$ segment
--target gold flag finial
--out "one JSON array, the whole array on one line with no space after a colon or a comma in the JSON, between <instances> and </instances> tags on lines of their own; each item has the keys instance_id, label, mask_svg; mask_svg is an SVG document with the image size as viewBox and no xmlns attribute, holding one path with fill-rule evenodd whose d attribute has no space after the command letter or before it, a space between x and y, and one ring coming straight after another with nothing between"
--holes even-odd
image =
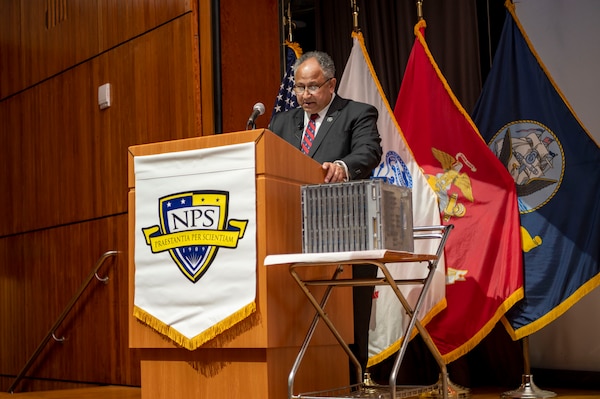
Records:
<instances>
[{"instance_id":1,"label":"gold flag finial","mask_svg":"<svg viewBox=\"0 0 600 399\"><path fill-rule=\"evenodd\" d=\"M423 0L417 0L416 5L417 9L417 13L418 21L424 20L423 19L423 11L422 7L423 3Z\"/></svg>"},{"instance_id":2,"label":"gold flag finial","mask_svg":"<svg viewBox=\"0 0 600 399\"><path fill-rule=\"evenodd\" d=\"M359 9L356 3L356 0L351 0L352 13L353 17L353 31L355 32L359 32L360 30L358 23L358 15Z\"/></svg>"}]
</instances>

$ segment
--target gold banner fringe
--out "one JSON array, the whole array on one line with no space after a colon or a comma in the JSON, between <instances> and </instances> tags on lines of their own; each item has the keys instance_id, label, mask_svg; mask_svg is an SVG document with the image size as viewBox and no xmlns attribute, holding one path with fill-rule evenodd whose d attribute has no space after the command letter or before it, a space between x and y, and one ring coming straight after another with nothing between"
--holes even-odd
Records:
<instances>
[{"instance_id":1,"label":"gold banner fringe","mask_svg":"<svg viewBox=\"0 0 600 399\"><path fill-rule=\"evenodd\" d=\"M252 302L238 311L225 318L216 324L208 328L198 335L190 339L183 335L171 326L163 322L154 316L138 307L134 305L133 314L136 318L156 331L174 342L177 346L182 347L191 351L196 349L202 345L246 318L256 311L256 302Z\"/></svg>"}]
</instances>

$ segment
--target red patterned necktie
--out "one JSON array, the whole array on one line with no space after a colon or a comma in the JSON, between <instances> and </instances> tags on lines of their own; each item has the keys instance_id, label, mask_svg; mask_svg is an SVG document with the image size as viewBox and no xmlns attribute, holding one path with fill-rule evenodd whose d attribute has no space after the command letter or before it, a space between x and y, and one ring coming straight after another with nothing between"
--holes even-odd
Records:
<instances>
[{"instance_id":1,"label":"red patterned necktie","mask_svg":"<svg viewBox=\"0 0 600 399\"><path fill-rule=\"evenodd\" d=\"M316 128L316 124L315 122L319 115L317 114L311 114L307 127L303 136L301 145L301 149L304 154L308 154L311 146L315 137Z\"/></svg>"}]
</instances>

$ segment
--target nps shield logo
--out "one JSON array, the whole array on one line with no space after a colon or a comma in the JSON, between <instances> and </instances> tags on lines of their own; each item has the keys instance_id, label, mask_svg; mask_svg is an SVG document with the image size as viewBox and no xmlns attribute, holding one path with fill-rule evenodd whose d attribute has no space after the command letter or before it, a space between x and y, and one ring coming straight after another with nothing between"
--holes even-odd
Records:
<instances>
[{"instance_id":1,"label":"nps shield logo","mask_svg":"<svg viewBox=\"0 0 600 399\"><path fill-rule=\"evenodd\" d=\"M179 193L166 196L159 199L160 226L154 226L142 229L147 243L151 248L152 254L167 251L182 273L195 284L208 269L214 260L220 247L235 248L242 237L249 220L227 220L229 195L228 191L219 191L208 190Z\"/></svg>"}]
</instances>

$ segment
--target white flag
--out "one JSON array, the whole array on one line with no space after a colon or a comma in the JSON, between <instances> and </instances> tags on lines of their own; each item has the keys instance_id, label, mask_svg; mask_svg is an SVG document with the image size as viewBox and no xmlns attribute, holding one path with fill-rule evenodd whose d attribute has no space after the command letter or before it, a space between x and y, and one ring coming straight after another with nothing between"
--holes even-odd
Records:
<instances>
[{"instance_id":1,"label":"white flag","mask_svg":"<svg viewBox=\"0 0 600 399\"><path fill-rule=\"evenodd\" d=\"M377 126L382 139L383 155L382 161L375 171L375 177L385 177L389 183L411 188L413 204L413 226L432 226L441 224L437 198L420 169L406 143L372 66L361 33L353 32L353 47L338 88L338 93L342 97L373 105L379 110ZM393 292L389 287L376 287L374 295L369 336L369 366L379 363L400 349L403 333L409 320L402 306ZM438 265L429 292L423 304L418 318L424 324L443 309L446 305L445 296L445 266L442 258ZM390 271L396 278L421 278L427 274L425 263L418 264L402 264L397 268L391 266ZM415 245L415 253L435 254L439 243L434 240L416 240ZM410 305L414 306L420 292L421 285L407 285L400 288Z\"/></svg>"}]
</instances>

